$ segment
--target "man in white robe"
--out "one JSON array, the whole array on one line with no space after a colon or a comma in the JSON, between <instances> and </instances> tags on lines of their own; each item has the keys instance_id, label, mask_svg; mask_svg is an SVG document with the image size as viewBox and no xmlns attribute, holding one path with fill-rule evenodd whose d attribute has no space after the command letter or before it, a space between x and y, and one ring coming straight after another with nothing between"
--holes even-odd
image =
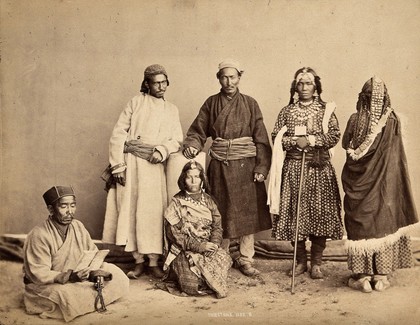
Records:
<instances>
[{"instance_id":1,"label":"man in white robe","mask_svg":"<svg viewBox=\"0 0 420 325\"><path fill-rule=\"evenodd\" d=\"M137 278L145 271L145 257L147 254L149 273L159 279L164 275L158 264L159 257L163 252L163 215L167 205L167 190L165 168L165 162L171 154L177 152L183 139L183 135L177 107L163 98L169 82L165 68L157 63L146 68L140 94L131 99L121 114L113 130L109 146L109 155L110 169L115 185L110 188L108 193L103 235L102 241L125 246L125 251L132 252L136 263L135 269L126 274L131 278Z\"/></svg>"},{"instance_id":2,"label":"man in white robe","mask_svg":"<svg viewBox=\"0 0 420 325\"><path fill-rule=\"evenodd\" d=\"M86 229L81 222L75 219L76 203L75 195L72 187L60 186L55 186L43 194L50 214L49 218L30 232L27 237L24 246L24 264L23 268L25 285L24 300L26 311L30 314L38 314L43 318L55 318L70 321L78 316L95 311L95 300L98 294L93 283L86 280L92 280L95 273L99 271L112 277L112 281L105 281L102 296L106 305L128 294L129 281L124 272L115 265L100 261L99 268L90 266L78 268L80 259L86 251L90 251L94 255L98 250Z\"/></svg>"}]
</instances>

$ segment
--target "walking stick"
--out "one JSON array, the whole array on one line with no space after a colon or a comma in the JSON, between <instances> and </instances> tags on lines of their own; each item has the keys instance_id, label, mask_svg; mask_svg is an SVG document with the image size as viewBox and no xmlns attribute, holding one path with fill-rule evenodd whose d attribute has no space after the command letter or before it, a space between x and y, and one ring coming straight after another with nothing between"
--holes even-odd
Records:
<instances>
[{"instance_id":1,"label":"walking stick","mask_svg":"<svg viewBox=\"0 0 420 325\"><path fill-rule=\"evenodd\" d=\"M294 289L295 285L295 271L296 267L297 249L298 236L299 226L300 204L302 189L303 178L304 174L305 160L305 151L303 151L302 158L301 166L301 170L299 184L298 198L297 202L296 221L296 226L295 233L294 246L293 261L292 272L291 293L293 294L295 293Z\"/></svg>"}]
</instances>

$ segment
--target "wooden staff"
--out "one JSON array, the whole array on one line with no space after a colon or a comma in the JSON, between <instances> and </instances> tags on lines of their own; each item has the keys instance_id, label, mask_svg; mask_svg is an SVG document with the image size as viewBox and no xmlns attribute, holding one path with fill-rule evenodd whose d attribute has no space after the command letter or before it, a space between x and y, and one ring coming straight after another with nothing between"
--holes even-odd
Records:
<instances>
[{"instance_id":1,"label":"wooden staff","mask_svg":"<svg viewBox=\"0 0 420 325\"><path fill-rule=\"evenodd\" d=\"M299 184L298 199L297 203L296 220L295 238L294 243L294 250L293 259L292 274L291 289L291 293L293 294L295 293L294 289L295 285L295 271L296 265L298 237L299 226L300 204L301 197L302 191L302 186L304 174L305 160L305 151L303 151L302 154L301 170Z\"/></svg>"}]
</instances>

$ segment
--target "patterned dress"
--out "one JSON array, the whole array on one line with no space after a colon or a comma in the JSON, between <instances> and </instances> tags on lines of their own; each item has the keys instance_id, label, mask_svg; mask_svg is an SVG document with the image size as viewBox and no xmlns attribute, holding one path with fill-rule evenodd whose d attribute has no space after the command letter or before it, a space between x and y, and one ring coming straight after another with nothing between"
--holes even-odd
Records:
<instances>
[{"instance_id":1,"label":"patterned dress","mask_svg":"<svg viewBox=\"0 0 420 325\"><path fill-rule=\"evenodd\" d=\"M328 121L328 132L323 132L323 123L326 105L315 99L310 105L304 106L298 102L288 105L281 110L272 133L273 141L281 129L286 125L287 129L283 136L282 145L286 153L282 171L282 178L279 211L278 215L274 215L272 236L279 240L294 240L296 225L296 214L302 158L302 153L298 150L293 137L295 133L295 127L305 126L308 134L314 136L315 146L308 147L305 162L300 207L298 240L305 240L309 235L318 236L325 236L332 239L342 239L343 229L341 217L341 203L335 170L330 161L328 149L333 148L339 140L340 136L338 121L333 112Z\"/></svg>"},{"instance_id":2,"label":"patterned dress","mask_svg":"<svg viewBox=\"0 0 420 325\"><path fill-rule=\"evenodd\" d=\"M226 251L220 248L211 256L205 256L204 251L205 242L211 242L220 246L222 239L221 217L216 205L212 198L204 192L196 197L182 191L174 196L165 213L166 234L169 244L169 251L165 263L165 267L171 266L178 280L179 285L182 291L190 295L197 295L204 294L207 287L215 292L218 298L226 297L227 293L227 281L228 271L232 264L231 258Z\"/></svg>"}]
</instances>

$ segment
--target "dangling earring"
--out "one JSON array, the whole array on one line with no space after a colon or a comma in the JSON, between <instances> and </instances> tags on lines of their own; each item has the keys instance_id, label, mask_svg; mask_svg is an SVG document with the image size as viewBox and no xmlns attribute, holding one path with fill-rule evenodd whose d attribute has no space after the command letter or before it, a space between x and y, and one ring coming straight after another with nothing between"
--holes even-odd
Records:
<instances>
[{"instance_id":1,"label":"dangling earring","mask_svg":"<svg viewBox=\"0 0 420 325\"><path fill-rule=\"evenodd\" d=\"M299 96L297 92L295 92L293 96L294 102L297 102L299 98Z\"/></svg>"},{"instance_id":2,"label":"dangling earring","mask_svg":"<svg viewBox=\"0 0 420 325\"><path fill-rule=\"evenodd\" d=\"M319 97L319 95L316 89L315 90L313 96L314 97Z\"/></svg>"}]
</instances>

